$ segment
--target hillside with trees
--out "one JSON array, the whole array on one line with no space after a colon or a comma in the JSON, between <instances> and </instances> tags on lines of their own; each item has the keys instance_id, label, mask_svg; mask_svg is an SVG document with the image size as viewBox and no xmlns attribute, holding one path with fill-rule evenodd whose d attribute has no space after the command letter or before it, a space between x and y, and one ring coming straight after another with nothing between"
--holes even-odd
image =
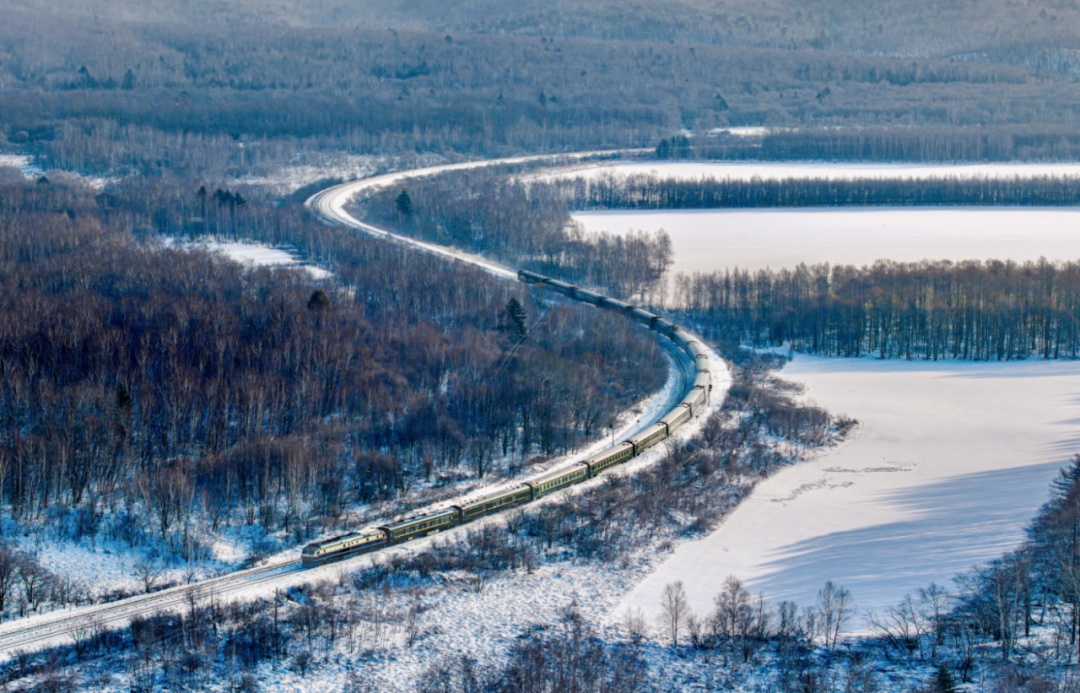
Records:
<instances>
[{"instance_id":1,"label":"hillside with trees","mask_svg":"<svg viewBox=\"0 0 1080 693\"><path fill-rule=\"evenodd\" d=\"M301 203L309 193L350 176L496 156L626 148L660 159L946 161L1055 160L1080 158L1080 4L1072 0L765 0L547 1L295 0L0 0L0 160L24 169L0 168L0 620L124 596L98 587L104 576L56 567L58 552L106 555L141 592L296 549L307 541L404 515L528 473L567 452L612 436L620 417L662 386L670 365L657 342L628 320L317 222ZM570 221L570 209L902 204L1076 204L1071 180L686 182L645 180L543 183L519 168L451 174L391 186L357 202L358 215L399 231L646 303L715 343L731 361L734 381L721 409L689 440L668 441L649 462L399 554L378 554L325 580L233 605L193 596L182 611L146 615L115 631L89 620L57 647L0 661L0 685L13 690L389 689L388 670L422 691L641 691L686 688L798 691L956 690L956 681L1003 691L1075 691L1080 632L1078 464L1066 468L1022 546L963 576L952 591L930 584L873 622L874 637L853 648L840 638L852 594L828 581L813 604L771 603L732 577L719 583L713 611L691 613L679 583L668 585L657 624L631 612L616 625L602 615L604 596L625 588L678 543L711 531L764 477L852 432L857 422L833 417L771 374L781 359L742 347L786 345L813 354L935 360L1076 359L1080 345L1080 265L1072 262L894 263L668 277L672 247L665 233L587 234ZM210 237L282 246L333 274L320 280L301 270L248 269L193 245Z\"/></svg>"},{"instance_id":2,"label":"hillside with trees","mask_svg":"<svg viewBox=\"0 0 1080 693\"><path fill-rule=\"evenodd\" d=\"M231 527L259 528L251 554L280 549L357 520L356 512L375 502L406 500L376 508L385 516L417 502L416 493L437 485L509 477L602 435L616 414L661 385L668 371L656 343L624 321L593 309L535 301L528 291L471 269L323 227L295 207L280 209L254 201L239 208L236 221L267 239L285 235L334 270L334 279L315 282L303 272L247 269L220 257L147 237L137 242L125 228L148 228L152 218L127 200L145 199L136 187L96 197L80 187L46 182L6 183L0 196L0 372L0 525L60 540L118 542L138 551L152 551L161 563L198 565L210 557L208 542ZM195 190L183 190L194 207L202 205Z\"/></svg>"},{"instance_id":3,"label":"hillside with trees","mask_svg":"<svg viewBox=\"0 0 1080 693\"><path fill-rule=\"evenodd\" d=\"M1004 2L934 6L893 2L870 11L856 4L726 3L722 9L687 0L637 5L635 12L614 3L567 7L523 3L493 11L483 2L437 8L430 3L316 4L187 3L182 10L105 0L93 3L7 3L0 26L0 83L6 104L0 116L0 143L36 155L44 166L100 173L174 173L207 177L237 176L320 160L318 155L345 150L372 155L477 155L649 146L685 128L695 133L694 155L911 158L1038 158L1076 156L1079 147L1071 128L1080 109L1070 56L1077 39L1067 31L1076 8L1023 6ZM770 133L764 142L730 142L709 132L740 124L795 129ZM913 27L933 15L947 37Z\"/></svg>"}]
</instances>

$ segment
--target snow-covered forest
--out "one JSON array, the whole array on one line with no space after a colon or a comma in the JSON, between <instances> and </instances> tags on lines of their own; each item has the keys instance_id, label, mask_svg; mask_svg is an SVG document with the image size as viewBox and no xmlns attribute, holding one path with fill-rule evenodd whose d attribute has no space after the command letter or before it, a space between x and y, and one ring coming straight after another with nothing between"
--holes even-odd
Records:
<instances>
[{"instance_id":1,"label":"snow-covered forest","mask_svg":"<svg viewBox=\"0 0 1080 693\"><path fill-rule=\"evenodd\" d=\"M63 636L0 652L0 684L7 690L690 691L1080 691L1080 484L1072 365L1080 342L1080 271L1069 216L1049 224L1046 206L1075 207L1080 11L1073 2L0 0L0 645L22 623L29 629L70 612L72 628ZM297 558L304 544L465 502L577 461L653 426L695 381L710 382L704 407L685 405L689 425L601 476L474 523L332 565L306 569ZM602 227L603 211L807 208L807 215L759 218L684 253L672 233L610 216L633 229ZM874 395L893 408L844 411L814 402L828 393L799 363L880 364L904 384ZM472 168L374 180L348 212L398 237L363 236L358 227L335 226L304 204L314 194L342 181L452 163ZM843 230L836 207L979 207L964 239L941 229L957 223L913 215L907 226ZM168 607L123 622L81 609L198 586ZM985 386L912 404L924 383L916 368L942 365ZM292 572L223 597L204 580L250 566L289 565ZM813 518L792 530L761 519L761 508L806 500ZM903 557L903 550L947 551L960 574L919 582L912 576L935 556ZM559 295L509 280L519 268L585 287ZM903 560L908 596L864 592ZM943 421L978 421L933 453L956 457L935 467L931 453ZM1003 425L995 401L1056 400ZM876 538L928 534L923 544L901 538L889 561L865 566L882 544ZM797 587L761 579L770 569L804 565ZM641 324L700 339L686 354ZM979 526L934 527L942 503ZM904 406L922 406L940 421L896 423ZM828 522L844 515L878 525L865 535ZM576 153L588 162L556 167L531 156ZM934 490L884 479L917 468ZM707 181L694 171L714 161L736 173ZM993 460L974 459L1024 424ZM654 174L672 162L694 160L687 174ZM919 497L901 518L897 494ZM597 159L628 160L622 176ZM688 568L687 553L708 552L707 562ZM1028 387L1027 378L1055 379L1054 387ZM1001 207L1030 207L1030 216L1002 214Z\"/></svg>"}]
</instances>

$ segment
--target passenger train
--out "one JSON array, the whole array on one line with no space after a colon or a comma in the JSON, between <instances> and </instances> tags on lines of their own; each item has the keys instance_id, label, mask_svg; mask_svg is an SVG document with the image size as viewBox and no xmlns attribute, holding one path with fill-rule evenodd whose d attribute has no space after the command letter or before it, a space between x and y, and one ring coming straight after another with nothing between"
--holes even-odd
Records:
<instances>
[{"instance_id":1,"label":"passenger train","mask_svg":"<svg viewBox=\"0 0 1080 693\"><path fill-rule=\"evenodd\" d=\"M520 281L552 290L575 300L622 313L668 338L695 362L697 373L688 394L658 422L625 440L568 467L552 471L514 487L444 509L390 523L372 530L335 537L307 545L302 551L302 566L313 567L371 552L382 548L439 532L493 513L525 504L573 485L595 477L611 467L629 460L662 441L699 413L708 400L711 380L706 352L699 342L690 338L674 324L642 308L530 271L522 270L517 274Z\"/></svg>"}]
</instances>

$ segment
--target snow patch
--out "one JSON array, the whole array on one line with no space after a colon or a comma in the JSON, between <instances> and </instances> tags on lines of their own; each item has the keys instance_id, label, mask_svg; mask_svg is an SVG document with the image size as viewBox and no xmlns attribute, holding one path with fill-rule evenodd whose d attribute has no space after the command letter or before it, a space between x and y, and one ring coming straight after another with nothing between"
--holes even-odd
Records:
<instances>
[{"instance_id":1,"label":"snow patch","mask_svg":"<svg viewBox=\"0 0 1080 693\"><path fill-rule=\"evenodd\" d=\"M0 167L8 167L18 169L25 177L29 178L39 176L44 172L41 169L33 164L33 159L28 155L4 154L0 154Z\"/></svg>"},{"instance_id":2,"label":"snow patch","mask_svg":"<svg viewBox=\"0 0 1080 693\"><path fill-rule=\"evenodd\" d=\"M334 274L324 269L303 263L288 251L259 244L244 242L227 242L211 240L205 240L194 243L185 243L180 245L188 247L194 247L222 254L234 261L250 268L259 267L283 267L304 269L313 279L326 279Z\"/></svg>"}]
</instances>

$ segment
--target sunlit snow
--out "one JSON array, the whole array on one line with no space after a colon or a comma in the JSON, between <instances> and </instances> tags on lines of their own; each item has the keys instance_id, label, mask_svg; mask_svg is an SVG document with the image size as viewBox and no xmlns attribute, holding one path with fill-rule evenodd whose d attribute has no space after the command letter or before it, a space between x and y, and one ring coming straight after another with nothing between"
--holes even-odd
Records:
<instances>
[{"instance_id":1,"label":"sunlit snow","mask_svg":"<svg viewBox=\"0 0 1080 693\"><path fill-rule=\"evenodd\" d=\"M250 267L296 267L304 269L315 279L320 279L332 276L331 272L314 266L301 264L294 256L283 250L251 243L207 241L199 244L200 247L219 252L237 262Z\"/></svg>"},{"instance_id":2,"label":"sunlit snow","mask_svg":"<svg viewBox=\"0 0 1080 693\"><path fill-rule=\"evenodd\" d=\"M849 626L854 631L866 629L865 614L897 604L905 595L933 582L949 587L954 574L992 559L1021 542L1023 528L1048 496L1050 481L1080 447L1080 367L1071 362L972 363L968 362L908 362L797 356L781 375L807 385L809 395L828 410L857 417L862 425L849 443L825 455L788 469L761 483L718 530L703 539L682 544L658 571L637 586L616 610L639 606L648 614L656 614L664 584L682 579L695 611L708 614L725 577L734 574L774 603L787 599L809 606L826 579L850 589L859 613Z\"/></svg>"},{"instance_id":3,"label":"sunlit snow","mask_svg":"<svg viewBox=\"0 0 1080 693\"><path fill-rule=\"evenodd\" d=\"M1041 256L1053 260L1080 260L1080 208L836 208L623 212L584 212L573 215L588 230L621 233L631 229L668 231L673 243L675 272L703 272L736 267L741 269L792 268L801 262L866 265L882 258L897 261L989 259L1036 260Z\"/></svg>"}]
</instances>

